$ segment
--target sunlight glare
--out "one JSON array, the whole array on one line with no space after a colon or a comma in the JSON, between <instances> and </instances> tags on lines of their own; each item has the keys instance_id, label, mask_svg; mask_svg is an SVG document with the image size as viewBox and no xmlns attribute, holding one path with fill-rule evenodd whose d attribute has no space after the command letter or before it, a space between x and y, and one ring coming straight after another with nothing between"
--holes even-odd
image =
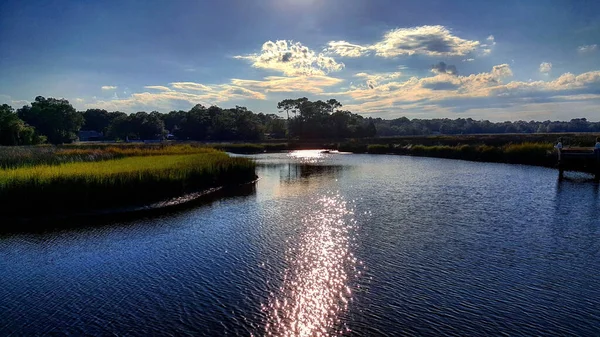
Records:
<instances>
[{"instance_id":1,"label":"sunlight glare","mask_svg":"<svg viewBox=\"0 0 600 337\"><path fill-rule=\"evenodd\" d=\"M267 314L266 334L270 336L326 336L343 332L340 315L348 309L352 293L349 283L356 274L356 259L350 251L352 239L352 212L340 196L330 196L322 198L316 202L314 211L303 218L302 223L305 233L297 240L292 242L285 256L290 266L284 271L283 284L276 295L272 295L267 304L263 309Z\"/></svg>"}]
</instances>

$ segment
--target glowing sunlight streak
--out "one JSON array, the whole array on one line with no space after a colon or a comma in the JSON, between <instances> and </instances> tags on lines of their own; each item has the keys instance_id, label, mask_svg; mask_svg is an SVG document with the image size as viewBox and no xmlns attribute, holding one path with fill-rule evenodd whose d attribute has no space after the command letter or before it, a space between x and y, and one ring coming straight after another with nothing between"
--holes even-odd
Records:
<instances>
[{"instance_id":1,"label":"glowing sunlight streak","mask_svg":"<svg viewBox=\"0 0 600 337\"><path fill-rule=\"evenodd\" d=\"M313 150L298 150L290 152L288 155L290 158L298 160L303 163L309 163L313 164L321 161L325 158L327 153L331 153L329 150L319 149Z\"/></svg>"},{"instance_id":2,"label":"glowing sunlight streak","mask_svg":"<svg viewBox=\"0 0 600 337\"><path fill-rule=\"evenodd\" d=\"M313 211L301 220L304 232L298 240L291 241L286 256L288 267L284 273L283 283L276 294L271 294L267 305L262 307L268 318L265 329L268 336L326 336L340 334L350 331L344 325L341 319L342 314L347 311L351 296L350 282L356 275L356 260L350 250L355 223L352 217L353 213L339 195L334 195L320 198L314 206Z\"/></svg>"}]
</instances>

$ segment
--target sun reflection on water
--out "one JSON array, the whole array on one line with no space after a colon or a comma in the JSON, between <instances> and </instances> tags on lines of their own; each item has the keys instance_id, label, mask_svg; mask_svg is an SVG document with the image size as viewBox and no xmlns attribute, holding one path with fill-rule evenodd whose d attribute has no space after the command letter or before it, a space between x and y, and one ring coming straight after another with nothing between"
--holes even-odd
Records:
<instances>
[{"instance_id":1,"label":"sun reflection on water","mask_svg":"<svg viewBox=\"0 0 600 337\"><path fill-rule=\"evenodd\" d=\"M352 278L356 276L356 259L351 252L352 234L356 222L352 219L353 212L339 195L321 197L315 204L311 212L301 219L303 233L297 240L290 240L286 258L288 265L284 273L283 283L276 294L271 294L267 305L263 307L268 319L266 326L266 334L272 336L326 336L340 334L350 331L341 320L341 316L347 309L352 297L350 285Z\"/></svg>"},{"instance_id":2,"label":"sun reflection on water","mask_svg":"<svg viewBox=\"0 0 600 337\"><path fill-rule=\"evenodd\" d=\"M314 150L298 150L290 152L288 155L290 158L298 160L303 163L316 163L322 161L332 151L321 149L316 149Z\"/></svg>"}]
</instances>

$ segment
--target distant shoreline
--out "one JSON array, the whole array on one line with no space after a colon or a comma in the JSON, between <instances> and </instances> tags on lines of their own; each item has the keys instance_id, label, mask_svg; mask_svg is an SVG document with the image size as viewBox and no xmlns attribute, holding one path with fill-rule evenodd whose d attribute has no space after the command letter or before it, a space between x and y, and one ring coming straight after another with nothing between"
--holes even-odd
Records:
<instances>
[{"instance_id":1,"label":"distant shoreline","mask_svg":"<svg viewBox=\"0 0 600 337\"><path fill-rule=\"evenodd\" d=\"M221 150L241 154L252 154L282 152L309 149L327 149L350 153L401 155L466 160L471 161L529 165L547 167L557 167L558 156L554 146L558 137L563 138L563 143L566 147L573 146L591 147L594 143L595 133L548 133L544 134L488 134L411 136L346 140L293 140L289 142L274 140L268 142L224 143L206 144Z\"/></svg>"}]
</instances>

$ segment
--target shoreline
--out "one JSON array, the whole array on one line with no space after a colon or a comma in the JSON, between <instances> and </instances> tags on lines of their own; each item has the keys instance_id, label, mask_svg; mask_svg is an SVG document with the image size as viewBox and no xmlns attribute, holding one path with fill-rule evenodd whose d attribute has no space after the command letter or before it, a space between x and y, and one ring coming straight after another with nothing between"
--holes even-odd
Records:
<instances>
[{"instance_id":1,"label":"shoreline","mask_svg":"<svg viewBox=\"0 0 600 337\"><path fill-rule=\"evenodd\" d=\"M108 224L121 220L129 220L152 215L166 214L233 197L249 195L254 193L256 183L261 179L256 175L253 180L246 182L209 188L147 204L139 205L88 210L83 212L39 214L27 217L12 215L0 215L0 222L9 225L0 226L0 234L6 234L22 232L44 232L69 228L80 228ZM85 220L85 224L78 223ZM51 224L50 228L45 224Z\"/></svg>"},{"instance_id":2,"label":"shoreline","mask_svg":"<svg viewBox=\"0 0 600 337\"><path fill-rule=\"evenodd\" d=\"M496 163L518 165L524 165L558 169L562 172L567 171L585 173L595 175L595 179L598 179L598 164L585 160L578 159L568 165L560 164L559 156L553 144L548 142L513 142L493 146L480 143L449 145L431 145L413 144L403 145L391 143L384 144L352 143L321 143L297 142L286 144L279 144L275 147L269 144L251 143L219 144L219 148L231 153L248 155L264 153L282 153L300 150L312 150L321 149L325 151L336 151L341 153L387 155L395 155L462 160L474 162ZM579 145L572 147L582 149ZM590 146L584 148L592 150Z\"/></svg>"},{"instance_id":3,"label":"shoreline","mask_svg":"<svg viewBox=\"0 0 600 337\"><path fill-rule=\"evenodd\" d=\"M397 155L465 160L469 161L526 165L548 167L557 167L558 157L551 143L534 143L508 144L500 146L491 146L482 144L474 145L461 144L457 145L425 145L417 144L401 145L397 144L337 143L305 143L279 144L275 147L254 143L240 143L238 144L220 144L218 148L231 153L248 155L266 153L282 153L300 150L321 149L356 154L389 155Z\"/></svg>"}]
</instances>

